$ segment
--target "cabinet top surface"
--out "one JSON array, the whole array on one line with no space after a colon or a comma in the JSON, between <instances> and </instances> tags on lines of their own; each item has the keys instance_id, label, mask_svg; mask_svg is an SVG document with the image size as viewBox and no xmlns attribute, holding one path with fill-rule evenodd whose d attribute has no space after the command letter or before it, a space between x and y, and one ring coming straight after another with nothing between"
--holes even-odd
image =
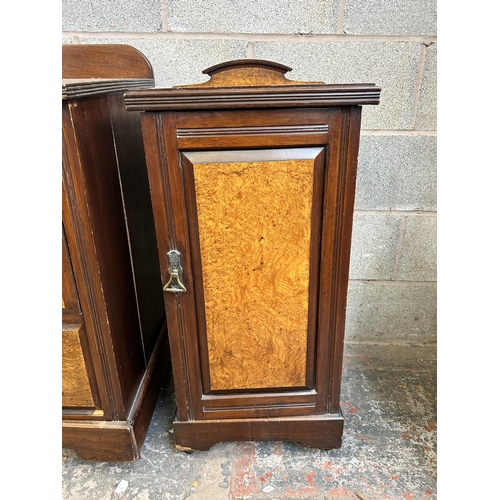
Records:
<instances>
[{"instance_id":1,"label":"cabinet top surface","mask_svg":"<svg viewBox=\"0 0 500 500\"><path fill-rule=\"evenodd\" d=\"M202 73L210 75L210 79L204 83L163 88L133 90L125 94L125 105L128 110L158 111L167 110L264 108L277 107L304 107L379 104L381 88L372 83L348 84L327 84L320 82L305 82L289 80L284 75L292 69L276 62L254 59L243 59L219 64L206 69Z\"/></svg>"}]
</instances>

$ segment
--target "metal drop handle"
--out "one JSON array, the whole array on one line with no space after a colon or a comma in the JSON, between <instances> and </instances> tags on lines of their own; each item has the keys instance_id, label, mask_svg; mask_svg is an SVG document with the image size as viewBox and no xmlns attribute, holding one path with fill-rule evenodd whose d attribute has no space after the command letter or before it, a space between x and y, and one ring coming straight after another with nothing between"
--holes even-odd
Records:
<instances>
[{"instance_id":1,"label":"metal drop handle","mask_svg":"<svg viewBox=\"0 0 500 500\"><path fill-rule=\"evenodd\" d=\"M169 280L166 284L162 290L175 293L178 292L186 292L187 290L182 282L182 266L180 265L180 261L181 253L176 250L172 250L167 253L170 261L170 265L168 269L170 276Z\"/></svg>"}]
</instances>

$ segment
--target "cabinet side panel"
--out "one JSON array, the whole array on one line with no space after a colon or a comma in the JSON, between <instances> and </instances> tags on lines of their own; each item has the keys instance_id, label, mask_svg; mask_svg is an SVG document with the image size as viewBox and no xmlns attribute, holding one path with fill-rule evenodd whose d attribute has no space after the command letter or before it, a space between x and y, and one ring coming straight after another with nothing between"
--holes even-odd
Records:
<instances>
[{"instance_id":1,"label":"cabinet side panel","mask_svg":"<svg viewBox=\"0 0 500 500\"><path fill-rule=\"evenodd\" d=\"M194 170L204 287L207 337L209 349L210 381L212 390L222 390L281 387L302 387L306 385L307 346L312 195L314 159L300 160L244 162L223 162L208 164L194 164Z\"/></svg>"},{"instance_id":2,"label":"cabinet side panel","mask_svg":"<svg viewBox=\"0 0 500 500\"><path fill-rule=\"evenodd\" d=\"M126 112L121 94L109 94L108 100L118 167L118 173L125 217L135 291L142 338L146 361L149 360L165 319L165 315L158 255L151 201L141 129L139 112Z\"/></svg>"},{"instance_id":3,"label":"cabinet side panel","mask_svg":"<svg viewBox=\"0 0 500 500\"><path fill-rule=\"evenodd\" d=\"M70 108L73 129L77 140L79 160L78 169L72 173L81 190L85 189L86 202L95 255L89 257L95 260L96 272L91 276L95 283L94 287L102 304L104 316L99 319L106 327L109 338L102 339L106 344L106 355L109 361L110 375L119 381L119 389L115 401L118 418L124 418L133 402L135 394L145 369L145 362L136 302L123 208L108 101L106 95L87 99L81 99Z\"/></svg>"},{"instance_id":4,"label":"cabinet side panel","mask_svg":"<svg viewBox=\"0 0 500 500\"><path fill-rule=\"evenodd\" d=\"M334 335L331 356L333 362L331 378L332 382L329 403L331 414L340 411L340 397L342 374L342 368L348 285L355 192L356 188L357 162L359 146L362 106L343 107L343 132L341 142L342 151L339 160L339 168L343 175L344 180L343 192L340 198L342 205L337 216L338 220L336 224L338 228L337 237L337 246L339 250L337 254L337 288L334 324Z\"/></svg>"},{"instance_id":5,"label":"cabinet side panel","mask_svg":"<svg viewBox=\"0 0 500 500\"><path fill-rule=\"evenodd\" d=\"M85 184L78 147L78 139L73 128L72 113L73 103L63 100L62 107L62 204L62 212L63 230L67 240L68 253L78 294L82 315L78 322L84 322L89 355L86 359L87 371L94 389L95 406L104 410L104 419L109 420L114 417L114 406L115 394L119 393L119 388L109 369L106 356L106 323L100 319L103 313L99 294L92 277L97 272L94 248L92 242L92 231L89 224ZM64 322L69 323L63 318Z\"/></svg>"}]
</instances>

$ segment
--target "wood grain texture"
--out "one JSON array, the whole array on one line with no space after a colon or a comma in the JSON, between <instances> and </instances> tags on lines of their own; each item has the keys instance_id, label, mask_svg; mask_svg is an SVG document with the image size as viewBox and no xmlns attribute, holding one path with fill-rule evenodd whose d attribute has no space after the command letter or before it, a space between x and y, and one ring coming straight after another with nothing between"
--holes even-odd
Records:
<instances>
[{"instance_id":1,"label":"wood grain texture","mask_svg":"<svg viewBox=\"0 0 500 500\"><path fill-rule=\"evenodd\" d=\"M263 418L229 419L224 421L218 420L192 421L183 422L175 419L173 425L176 445L189 449L206 450L218 442L231 441L294 441L299 442L309 447L328 450L341 447L344 422L341 412L337 414L278 418L273 419Z\"/></svg>"},{"instance_id":2,"label":"wood grain texture","mask_svg":"<svg viewBox=\"0 0 500 500\"><path fill-rule=\"evenodd\" d=\"M62 437L63 447L72 449L84 460L92 461L115 462L132 462L138 459L140 455L140 449L137 444L132 425L127 421L98 422L90 421L62 421Z\"/></svg>"},{"instance_id":3,"label":"wood grain texture","mask_svg":"<svg viewBox=\"0 0 500 500\"><path fill-rule=\"evenodd\" d=\"M85 365L85 361L80 340L80 334L83 329L83 325L66 325L62 331L62 404L66 407L72 407L79 406L90 407L94 406L94 401Z\"/></svg>"},{"instance_id":4,"label":"wood grain texture","mask_svg":"<svg viewBox=\"0 0 500 500\"><path fill-rule=\"evenodd\" d=\"M255 59L242 59L240 60L230 61L216 65L206 69L202 73L210 75L210 80L206 82L184 86L177 86L190 88L203 87L221 87L244 86L264 86L304 84L305 82L301 82L289 80L283 75L292 68L270 61ZM322 82L309 82L307 83L322 84Z\"/></svg>"},{"instance_id":5,"label":"wood grain texture","mask_svg":"<svg viewBox=\"0 0 500 500\"><path fill-rule=\"evenodd\" d=\"M113 385L113 395L117 417L124 420L135 397L135 392L145 367L145 363L136 298L128 238L127 223L123 208L124 202L121 190L119 173L120 165L117 157L113 122L110 113L110 107L114 103L105 95L87 99L81 99L76 102L68 101L71 120L71 131L77 139L78 164L68 165L75 189L82 192L80 216L88 225L89 235L80 235L85 239L80 256L82 267L87 267L89 273L84 277L85 285L77 284L85 319L85 325L91 321L98 336L108 365L109 375L108 381ZM74 225L72 230L80 232L85 228ZM94 310L87 313L85 302ZM78 255L79 251L73 251L71 255ZM89 297L83 301L84 294Z\"/></svg>"},{"instance_id":6,"label":"wood grain texture","mask_svg":"<svg viewBox=\"0 0 500 500\"><path fill-rule=\"evenodd\" d=\"M205 164L194 164L194 169L204 286L206 322L209 357L211 389L218 390L305 386L308 316L309 267L314 160L288 160L282 161L228 162Z\"/></svg>"},{"instance_id":7,"label":"wood grain texture","mask_svg":"<svg viewBox=\"0 0 500 500\"><path fill-rule=\"evenodd\" d=\"M114 93L122 93L133 88L146 88L154 86L154 80L149 78L137 79L129 79L121 78L109 79L89 78L87 79L66 79L62 80L62 100L80 98L103 94Z\"/></svg>"},{"instance_id":8,"label":"wood grain texture","mask_svg":"<svg viewBox=\"0 0 500 500\"><path fill-rule=\"evenodd\" d=\"M277 108L301 108L363 105L368 104L379 104L380 98L380 88L372 84L327 84L321 85L313 84L295 85L255 86L174 88L166 89L141 89L131 90L125 94L125 104L127 110L159 111L188 110L225 110L247 109L251 110Z\"/></svg>"},{"instance_id":9,"label":"wood grain texture","mask_svg":"<svg viewBox=\"0 0 500 500\"><path fill-rule=\"evenodd\" d=\"M131 78L135 79L144 78L153 78L153 71L150 63L142 53L133 47L125 44L64 44L62 48L62 79L69 79L100 78L104 79L117 78Z\"/></svg>"}]
</instances>

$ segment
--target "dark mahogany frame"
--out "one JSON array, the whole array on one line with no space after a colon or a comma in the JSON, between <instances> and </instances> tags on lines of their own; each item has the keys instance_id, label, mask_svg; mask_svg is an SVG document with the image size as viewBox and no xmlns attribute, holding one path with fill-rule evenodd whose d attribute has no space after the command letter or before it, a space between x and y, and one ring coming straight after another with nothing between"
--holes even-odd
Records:
<instances>
[{"instance_id":1,"label":"dark mahogany frame","mask_svg":"<svg viewBox=\"0 0 500 500\"><path fill-rule=\"evenodd\" d=\"M329 449L340 447L343 428L340 394L346 300L361 114L361 104L378 104L380 89L371 84L357 85L312 85L280 87L134 90L124 95L127 110L142 110L142 123L163 283L168 281L168 250L175 249L181 252L186 293L164 293L177 404L177 416L174 422L175 439L178 447L206 449L218 442L241 440L294 440L313 447ZM211 393L207 384L207 351L203 327L198 326L203 317L202 281L190 152L197 152L198 157L217 158L224 151L251 150L274 149L313 148L322 148L315 161L313 204L312 246L311 257L318 256L318 262L311 262L311 277L318 276L316 292L310 292L311 322L318 325L308 339L307 370L309 387Z\"/></svg>"}]
</instances>

